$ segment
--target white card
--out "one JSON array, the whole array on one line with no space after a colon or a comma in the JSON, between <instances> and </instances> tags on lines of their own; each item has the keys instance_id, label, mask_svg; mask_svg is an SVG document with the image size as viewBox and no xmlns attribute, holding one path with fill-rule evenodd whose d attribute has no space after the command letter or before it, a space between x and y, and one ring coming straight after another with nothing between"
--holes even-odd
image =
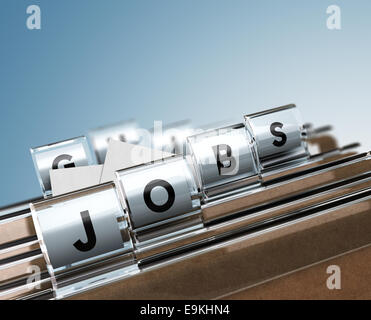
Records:
<instances>
[{"instance_id":1,"label":"white card","mask_svg":"<svg viewBox=\"0 0 371 320\"><path fill-rule=\"evenodd\" d=\"M52 191L52 195L56 196L70 192L93 186L99 184L101 175L102 173L103 165L93 165L91 166L86 166L69 168L54 170L50 170L50 178Z\"/></svg>"},{"instance_id":2,"label":"white card","mask_svg":"<svg viewBox=\"0 0 371 320\"><path fill-rule=\"evenodd\" d=\"M142 164L153 161L173 156L173 154L153 149L138 145L135 145L124 142L111 139L109 143L100 181L102 183L113 181L115 176L114 173L119 170Z\"/></svg>"}]
</instances>

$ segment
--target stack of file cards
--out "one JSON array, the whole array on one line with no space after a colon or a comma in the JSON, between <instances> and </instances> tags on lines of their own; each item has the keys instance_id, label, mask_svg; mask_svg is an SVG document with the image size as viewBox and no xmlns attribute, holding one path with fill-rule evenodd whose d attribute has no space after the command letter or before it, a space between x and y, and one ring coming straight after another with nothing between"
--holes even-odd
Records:
<instances>
[{"instance_id":1,"label":"stack of file cards","mask_svg":"<svg viewBox=\"0 0 371 320\"><path fill-rule=\"evenodd\" d=\"M43 197L0 209L0 299L232 299L299 298L371 298L371 167L370 152L356 152L358 143L339 147L328 126L318 128L302 122L298 108L294 104L242 116L240 122L198 130L190 126L188 122L181 122L159 137L154 128L147 137L151 144L142 143L146 139L132 121L93 130L89 135L30 149ZM341 284L331 276L340 274Z\"/></svg>"}]
</instances>

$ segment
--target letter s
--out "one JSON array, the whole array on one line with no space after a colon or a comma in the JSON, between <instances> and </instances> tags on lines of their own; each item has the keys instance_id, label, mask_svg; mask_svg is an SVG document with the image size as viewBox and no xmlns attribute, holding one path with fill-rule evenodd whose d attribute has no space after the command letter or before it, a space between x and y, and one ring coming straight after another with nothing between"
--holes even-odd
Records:
<instances>
[{"instance_id":1,"label":"letter s","mask_svg":"<svg viewBox=\"0 0 371 320\"><path fill-rule=\"evenodd\" d=\"M274 146L279 147L283 146L286 142L287 141L287 137L286 134L280 131L276 131L276 128L282 128L283 126L283 124L279 122L275 122L271 124L270 128L270 132L271 132L273 136L280 137L281 139L281 141L277 140L274 140L273 143Z\"/></svg>"},{"instance_id":2,"label":"letter s","mask_svg":"<svg viewBox=\"0 0 371 320\"><path fill-rule=\"evenodd\" d=\"M219 175L233 175L235 168L236 170L237 163L236 159L232 155L232 150L230 146L226 144L221 144L212 147L216 159L218 170Z\"/></svg>"}]
</instances>

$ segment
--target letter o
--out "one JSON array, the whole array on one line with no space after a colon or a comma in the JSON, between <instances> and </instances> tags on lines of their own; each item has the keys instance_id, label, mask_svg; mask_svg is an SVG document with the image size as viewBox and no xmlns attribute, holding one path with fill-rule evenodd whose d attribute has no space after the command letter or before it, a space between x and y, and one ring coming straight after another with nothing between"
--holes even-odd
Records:
<instances>
[{"instance_id":1,"label":"letter o","mask_svg":"<svg viewBox=\"0 0 371 320\"><path fill-rule=\"evenodd\" d=\"M155 212L163 212L171 208L175 200L175 192L173 188L167 181L161 179L157 179L148 183L144 189L143 197L146 204L149 209ZM158 186L162 187L167 191L168 195L168 200L162 205L157 205L152 201L151 196L151 191Z\"/></svg>"}]
</instances>

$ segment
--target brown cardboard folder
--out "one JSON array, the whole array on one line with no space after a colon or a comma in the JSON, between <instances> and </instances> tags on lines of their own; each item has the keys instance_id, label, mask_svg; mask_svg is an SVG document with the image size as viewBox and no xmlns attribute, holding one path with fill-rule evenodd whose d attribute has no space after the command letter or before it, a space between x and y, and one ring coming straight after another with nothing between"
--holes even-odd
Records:
<instances>
[{"instance_id":1,"label":"brown cardboard folder","mask_svg":"<svg viewBox=\"0 0 371 320\"><path fill-rule=\"evenodd\" d=\"M330 205L319 211L264 228L256 229L227 238L223 241L209 245L201 246L196 250L166 258L155 264L149 264L138 274L114 283L87 291L72 297L72 299L333 299L371 299L371 200L369 196L357 201L352 201L332 207ZM369 192L370 182L366 181L359 184L336 190L279 207L273 210L262 212L262 216L246 217L234 222L240 226L247 224L248 219L259 220L283 215L289 212L300 212L301 208L314 206L324 201L335 200L342 196L362 192ZM341 271L341 289L328 289L327 280L330 275L326 272L328 265L338 265ZM370 161L352 167L356 171L362 166L366 166L360 171L367 172L370 168ZM335 178L337 172L342 172L341 178L344 179L344 168L332 173ZM352 174L352 168L348 167L348 176ZM228 228L228 223L217 228ZM211 233L214 227L209 227Z\"/></svg>"},{"instance_id":2,"label":"brown cardboard folder","mask_svg":"<svg viewBox=\"0 0 371 320\"><path fill-rule=\"evenodd\" d=\"M149 245L137 246L133 254L138 265L138 272L114 281L71 295L67 299L333 299L371 299L371 189L371 158L366 154L340 154L264 177L264 186L255 192L240 193L223 201L206 203L203 210L204 227L165 242L161 241ZM7 230L0 238L0 290L2 299L45 297L52 298L52 283L46 268L46 264L35 235L32 219L29 215L14 219L0 225L0 230ZM27 268L32 265L38 265L45 276L41 288L36 290L17 286L27 278ZM331 274L327 273L327 267L334 264L340 268L341 289L329 289L327 282ZM9 241L32 239L23 246L7 246Z\"/></svg>"}]
</instances>

